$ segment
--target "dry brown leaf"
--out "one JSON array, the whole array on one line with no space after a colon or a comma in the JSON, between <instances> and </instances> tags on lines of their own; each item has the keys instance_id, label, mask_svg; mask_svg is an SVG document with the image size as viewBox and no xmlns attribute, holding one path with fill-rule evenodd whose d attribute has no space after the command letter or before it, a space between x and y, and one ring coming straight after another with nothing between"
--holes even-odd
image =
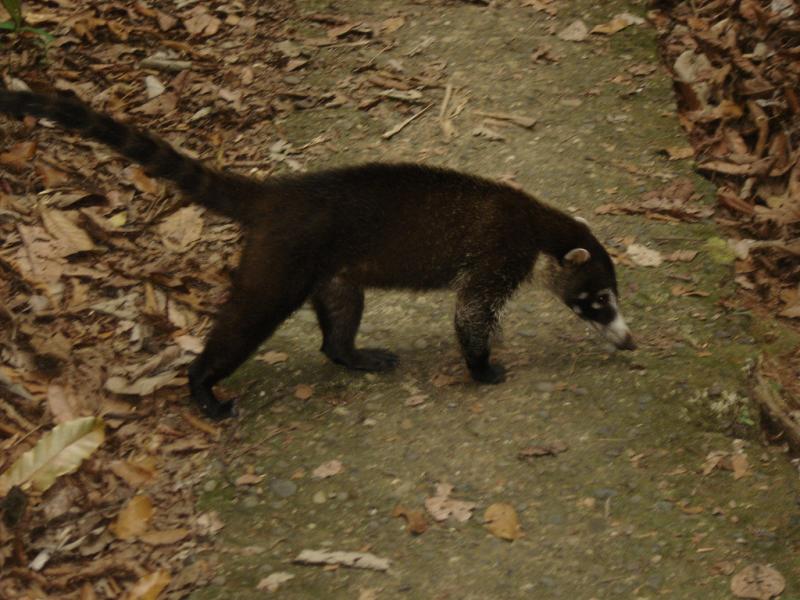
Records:
<instances>
[{"instance_id":1,"label":"dry brown leaf","mask_svg":"<svg viewBox=\"0 0 800 600\"><path fill-rule=\"evenodd\" d=\"M334 459L323 463L312 471L311 477L317 479L321 479L331 477L342 472L343 466L339 460Z\"/></svg>"},{"instance_id":2,"label":"dry brown leaf","mask_svg":"<svg viewBox=\"0 0 800 600\"><path fill-rule=\"evenodd\" d=\"M119 539L126 540L134 538L143 533L147 530L149 520L151 519L154 511L152 502L148 496L144 495L137 495L130 499L120 512L115 522L108 527Z\"/></svg>"},{"instance_id":3,"label":"dry brown leaf","mask_svg":"<svg viewBox=\"0 0 800 600\"><path fill-rule=\"evenodd\" d=\"M33 141L21 142L13 146L7 151L0 154L0 164L19 170L24 169L35 155L37 148L37 144Z\"/></svg>"},{"instance_id":4,"label":"dry brown leaf","mask_svg":"<svg viewBox=\"0 0 800 600\"><path fill-rule=\"evenodd\" d=\"M406 521L406 531L414 535L419 535L427 531L429 525L422 511L409 509L399 504L392 512L392 517L403 517Z\"/></svg>"},{"instance_id":5,"label":"dry brown leaf","mask_svg":"<svg viewBox=\"0 0 800 600\"><path fill-rule=\"evenodd\" d=\"M589 32L585 23L580 20L576 20L558 33L557 37L566 41L573 41L577 42L584 41L588 36Z\"/></svg>"},{"instance_id":6,"label":"dry brown leaf","mask_svg":"<svg viewBox=\"0 0 800 600\"><path fill-rule=\"evenodd\" d=\"M185 539L189 536L191 532L189 529L181 528L176 529L149 531L139 536L139 540L150 545L172 545Z\"/></svg>"},{"instance_id":7,"label":"dry brown leaf","mask_svg":"<svg viewBox=\"0 0 800 600\"><path fill-rule=\"evenodd\" d=\"M82 229L69 217L68 212L54 209L42 209L41 213L43 224L56 243L58 250L58 256L66 257L76 253L94 250L95 245L86 232Z\"/></svg>"},{"instance_id":8,"label":"dry brown leaf","mask_svg":"<svg viewBox=\"0 0 800 600\"><path fill-rule=\"evenodd\" d=\"M127 180L135 186L140 192L155 195L159 193L161 186L157 180L150 177L145 174L142 168L135 166L128 166L122 171Z\"/></svg>"},{"instance_id":9,"label":"dry brown leaf","mask_svg":"<svg viewBox=\"0 0 800 600\"><path fill-rule=\"evenodd\" d=\"M151 457L135 461L123 460L118 460L114 461L109 465L109 469L116 475L122 479L131 487L136 488L143 486L152 480L156 474L155 460Z\"/></svg>"},{"instance_id":10,"label":"dry brown leaf","mask_svg":"<svg viewBox=\"0 0 800 600\"><path fill-rule=\"evenodd\" d=\"M259 590L265 590L269 592L276 592L282 584L294 578L296 576L286 572L275 572L260 580L256 587Z\"/></svg>"},{"instance_id":11,"label":"dry brown leaf","mask_svg":"<svg viewBox=\"0 0 800 600\"><path fill-rule=\"evenodd\" d=\"M735 575L731 581L731 590L735 597L759 600L769 600L781 594L785 588L785 579L778 571L769 565L751 564Z\"/></svg>"},{"instance_id":12,"label":"dry brown leaf","mask_svg":"<svg viewBox=\"0 0 800 600\"><path fill-rule=\"evenodd\" d=\"M663 261L663 257L658 251L650 249L643 245L634 243L629 245L626 250L627 255L636 265L646 267L656 267L661 265Z\"/></svg>"},{"instance_id":13,"label":"dry brown leaf","mask_svg":"<svg viewBox=\"0 0 800 600\"><path fill-rule=\"evenodd\" d=\"M494 503L487 508L484 515L485 524L490 533L499 538L509 541L513 541L521 536L521 530L516 511L510 504L504 503Z\"/></svg>"},{"instance_id":14,"label":"dry brown leaf","mask_svg":"<svg viewBox=\"0 0 800 600\"><path fill-rule=\"evenodd\" d=\"M168 571L162 569L141 577L128 593L125 597L125 600L157 600L161 593L169 584L171 580L171 576Z\"/></svg>"},{"instance_id":15,"label":"dry brown leaf","mask_svg":"<svg viewBox=\"0 0 800 600\"><path fill-rule=\"evenodd\" d=\"M670 254L665 257L667 261L676 262L692 262L699 253L698 251L688 250L680 250L674 252Z\"/></svg>"},{"instance_id":16,"label":"dry brown leaf","mask_svg":"<svg viewBox=\"0 0 800 600\"><path fill-rule=\"evenodd\" d=\"M469 520L476 505L476 503L452 499L449 497L453 490L453 486L446 483L439 483L436 487L436 491L434 496L426 498L424 503L426 509L436 521L443 521L451 516L460 522L465 522Z\"/></svg>"},{"instance_id":17,"label":"dry brown leaf","mask_svg":"<svg viewBox=\"0 0 800 600\"><path fill-rule=\"evenodd\" d=\"M565 452L568 448L567 444L558 440L550 443L532 445L524 448L518 452L518 458L522 460L523 459L547 456L553 456Z\"/></svg>"},{"instance_id":18,"label":"dry brown leaf","mask_svg":"<svg viewBox=\"0 0 800 600\"><path fill-rule=\"evenodd\" d=\"M748 460L746 454L734 454L731 458L731 465L733 472L733 476L736 481L746 476L750 475Z\"/></svg>"},{"instance_id":19,"label":"dry brown leaf","mask_svg":"<svg viewBox=\"0 0 800 600\"><path fill-rule=\"evenodd\" d=\"M297 399L305 401L311 398L314 392L313 387L305 384L300 384L295 387L293 395Z\"/></svg>"},{"instance_id":20,"label":"dry brown leaf","mask_svg":"<svg viewBox=\"0 0 800 600\"><path fill-rule=\"evenodd\" d=\"M69 180L69 177L62 171L42 162L37 161L36 166L36 170L40 177L45 188L51 188L59 186L63 184Z\"/></svg>"},{"instance_id":21,"label":"dry brown leaf","mask_svg":"<svg viewBox=\"0 0 800 600\"><path fill-rule=\"evenodd\" d=\"M268 364L272 365L284 362L288 359L288 354L283 352L273 351L267 351L266 353L256 356L255 359L262 361Z\"/></svg>"},{"instance_id":22,"label":"dry brown leaf","mask_svg":"<svg viewBox=\"0 0 800 600\"><path fill-rule=\"evenodd\" d=\"M294 559L294 562L305 564L317 564L340 565L355 568L359 568L382 571L388 571L390 564L389 559L382 558L369 553L359 552L351 552L320 550L302 550L298 556Z\"/></svg>"}]
</instances>

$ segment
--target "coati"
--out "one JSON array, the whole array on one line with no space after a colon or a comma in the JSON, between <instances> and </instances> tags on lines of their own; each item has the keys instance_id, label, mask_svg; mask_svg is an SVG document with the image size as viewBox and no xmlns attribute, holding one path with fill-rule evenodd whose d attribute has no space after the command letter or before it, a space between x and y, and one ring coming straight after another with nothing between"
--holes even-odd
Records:
<instances>
[{"instance_id":1,"label":"coati","mask_svg":"<svg viewBox=\"0 0 800 600\"><path fill-rule=\"evenodd\" d=\"M505 368L490 361L489 340L502 306L519 285L529 277L539 254L548 258L547 285L581 318L590 322L620 349L635 349L634 341L618 308L615 270L609 255L584 223L508 185L452 170L414 164L368 164L297 175L279 176L260 181L216 170L173 149L165 140L97 112L73 96L0 91L0 114L43 117L111 147L146 168L150 174L173 181L189 199L241 223L245 231L242 257L234 276L229 299L220 310L205 347L188 371L191 396L208 416L218 418L231 414L232 404L216 400L212 387L232 373L281 323L310 298L323 334L322 351L330 360L355 370L380 371L396 365L396 355L383 349L357 348L354 343L362 314L365 287L424 289L451 287L456 291L455 330L466 364L474 381L497 384L505 379Z\"/></svg>"}]
</instances>

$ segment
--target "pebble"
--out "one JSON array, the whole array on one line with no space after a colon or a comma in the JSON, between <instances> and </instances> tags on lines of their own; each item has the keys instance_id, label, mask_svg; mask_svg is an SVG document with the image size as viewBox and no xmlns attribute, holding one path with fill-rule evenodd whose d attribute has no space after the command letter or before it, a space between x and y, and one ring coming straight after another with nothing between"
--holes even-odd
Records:
<instances>
[{"instance_id":1,"label":"pebble","mask_svg":"<svg viewBox=\"0 0 800 600\"><path fill-rule=\"evenodd\" d=\"M674 506L669 502L664 500L660 500L655 502L653 507L656 512L668 512L672 510Z\"/></svg>"},{"instance_id":2,"label":"pebble","mask_svg":"<svg viewBox=\"0 0 800 600\"><path fill-rule=\"evenodd\" d=\"M259 499L255 496L249 495L244 498L242 503L245 508L255 508L259 503Z\"/></svg>"},{"instance_id":3,"label":"pebble","mask_svg":"<svg viewBox=\"0 0 800 600\"><path fill-rule=\"evenodd\" d=\"M216 481L212 479L207 481L203 484L203 490L206 492L212 492L216 490L218 485L217 479Z\"/></svg>"},{"instance_id":4,"label":"pebble","mask_svg":"<svg viewBox=\"0 0 800 600\"><path fill-rule=\"evenodd\" d=\"M553 392L556 388L555 384L551 382L537 382L534 387L537 391L542 392Z\"/></svg>"},{"instance_id":5,"label":"pebble","mask_svg":"<svg viewBox=\"0 0 800 600\"><path fill-rule=\"evenodd\" d=\"M313 496L313 502L316 504L323 504L326 502L327 498L326 494L322 491L317 491Z\"/></svg>"},{"instance_id":6,"label":"pebble","mask_svg":"<svg viewBox=\"0 0 800 600\"><path fill-rule=\"evenodd\" d=\"M297 486L292 480L278 479L273 479L269 485L270 489L278 496L282 498L286 498L295 494L297 490Z\"/></svg>"},{"instance_id":7,"label":"pebble","mask_svg":"<svg viewBox=\"0 0 800 600\"><path fill-rule=\"evenodd\" d=\"M609 488L598 488L593 491L592 495L596 498L602 500L618 495L617 494L616 490Z\"/></svg>"}]
</instances>

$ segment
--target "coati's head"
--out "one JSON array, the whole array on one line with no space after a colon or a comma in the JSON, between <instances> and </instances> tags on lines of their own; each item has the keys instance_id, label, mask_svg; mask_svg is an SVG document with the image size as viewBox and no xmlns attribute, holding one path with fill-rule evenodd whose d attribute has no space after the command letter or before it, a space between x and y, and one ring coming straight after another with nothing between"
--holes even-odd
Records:
<instances>
[{"instance_id":1,"label":"coati's head","mask_svg":"<svg viewBox=\"0 0 800 600\"><path fill-rule=\"evenodd\" d=\"M562 256L549 257L545 269L545 283L577 316L588 322L619 349L632 350L636 348L632 335L619 309L617 284L613 262L605 249L589 230L585 220L577 218L580 229L579 244L564 251Z\"/></svg>"}]
</instances>

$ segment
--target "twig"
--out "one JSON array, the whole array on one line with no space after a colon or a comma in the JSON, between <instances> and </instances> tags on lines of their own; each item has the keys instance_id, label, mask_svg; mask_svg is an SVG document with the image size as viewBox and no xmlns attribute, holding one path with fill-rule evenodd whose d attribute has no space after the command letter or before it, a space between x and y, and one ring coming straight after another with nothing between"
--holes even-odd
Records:
<instances>
[{"instance_id":1,"label":"twig","mask_svg":"<svg viewBox=\"0 0 800 600\"><path fill-rule=\"evenodd\" d=\"M434 103L431 103L407 119L403 121L389 130L382 134L382 139L389 139L404 129L408 125L432 107Z\"/></svg>"}]
</instances>

